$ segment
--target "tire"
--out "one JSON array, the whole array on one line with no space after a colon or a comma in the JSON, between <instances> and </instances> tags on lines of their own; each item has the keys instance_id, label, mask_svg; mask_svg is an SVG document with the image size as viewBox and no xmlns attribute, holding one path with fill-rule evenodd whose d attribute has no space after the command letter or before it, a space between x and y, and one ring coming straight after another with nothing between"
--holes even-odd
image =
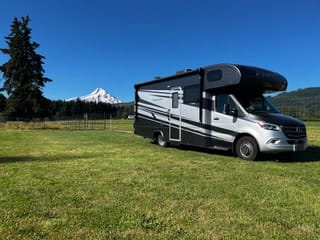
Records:
<instances>
[{"instance_id":1,"label":"tire","mask_svg":"<svg viewBox=\"0 0 320 240\"><path fill-rule=\"evenodd\" d=\"M256 160L256 158L259 152L257 143L253 137L248 136L244 136L239 139L236 144L236 153L239 158L252 161Z\"/></svg>"},{"instance_id":2,"label":"tire","mask_svg":"<svg viewBox=\"0 0 320 240\"><path fill-rule=\"evenodd\" d=\"M157 138L157 144L161 147L167 147L168 145L168 143L165 139L164 135L161 133L158 134L156 140Z\"/></svg>"}]
</instances>

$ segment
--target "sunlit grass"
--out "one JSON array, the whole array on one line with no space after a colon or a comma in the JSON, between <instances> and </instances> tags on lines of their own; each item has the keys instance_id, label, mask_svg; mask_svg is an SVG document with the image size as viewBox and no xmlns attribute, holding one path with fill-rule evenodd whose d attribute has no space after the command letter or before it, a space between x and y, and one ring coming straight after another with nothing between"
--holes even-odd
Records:
<instances>
[{"instance_id":1,"label":"sunlit grass","mask_svg":"<svg viewBox=\"0 0 320 240\"><path fill-rule=\"evenodd\" d=\"M4 122L0 123L0 129L4 130L7 129L29 130L44 129L58 129L81 130L117 130L133 132L133 120L123 119L115 119L95 120L91 120L85 121L82 119L76 119L74 120L48 121L32 121L28 122L18 121L12 121Z\"/></svg>"},{"instance_id":2,"label":"sunlit grass","mask_svg":"<svg viewBox=\"0 0 320 240\"><path fill-rule=\"evenodd\" d=\"M313 149L297 156L294 162L283 162L284 156L270 155L257 162L249 162L237 159L229 154L216 152L205 152L184 148L161 148L140 137L132 135L129 122L124 128L118 127L116 131L24 130L0 130L0 239L275 239L317 239L320 234L320 154L319 127L316 123L308 124L309 141Z\"/></svg>"},{"instance_id":3,"label":"sunlit grass","mask_svg":"<svg viewBox=\"0 0 320 240\"><path fill-rule=\"evenodd\" d=\"M320 146L320 121L315 121L311 122L306 122L308 136L308 140L310 144L314 144Z\"/></svg>"}]
</instances>

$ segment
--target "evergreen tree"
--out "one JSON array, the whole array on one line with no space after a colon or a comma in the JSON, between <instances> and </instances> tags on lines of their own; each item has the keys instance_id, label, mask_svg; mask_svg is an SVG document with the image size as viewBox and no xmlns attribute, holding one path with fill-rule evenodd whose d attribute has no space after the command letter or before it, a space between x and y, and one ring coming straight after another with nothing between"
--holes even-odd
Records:
<instances>
[{"instance_id":1,"label":"evergreen tree","mask_svg":"<svg viewBox=\"0 0 320 240\"><path fill-rule=\"evenodd\" d=\"M34 117L41 117L48 113L49 100L43 97L42 89L46 83L52 81L44 76L44 70L42 66L44 57L35 51L39 46L39 44L31 41L31 30L28 26L30 19L27 15L27 17L22 17L21 22L15 17L11 25L11 33L5 38L9 48L1 48L2 53L9 55L9 61L0 66L0 71L3 71L4 85L2 90L6 91L8 95L7 106L7 111L10 116L26 119L30 119Z\"/></svg>"},{"instance_id":2,"label":"evergreen tree","mask_svg":"<svg viewBox=\"0 0 320 240\"><path fill-rule=\"evenodd\" d=\"M6 101L7 101L6 97L2 94L0 92L0 113L4 111L6 106Z\"/></svg>"}]
</instances>

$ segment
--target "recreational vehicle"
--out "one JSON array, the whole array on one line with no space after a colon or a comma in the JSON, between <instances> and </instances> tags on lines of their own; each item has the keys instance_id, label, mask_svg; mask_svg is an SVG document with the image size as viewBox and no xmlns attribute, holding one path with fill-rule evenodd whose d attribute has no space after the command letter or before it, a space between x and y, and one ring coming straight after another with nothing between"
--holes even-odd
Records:
<instances>
[{"instance_id":1,"label":"recreational vehicle","mask_svg":"<svg viewBox=\"0 0 320 240\"><path fill-rule=\"evenodd\" d=\"M304 151L307 147L307 135L304 123L292 117L287 116L279 112L268 100L263 94L287 90L287 81L281 74L260 68L249 66L230 64L217 64L193 70L188 69L177 73L172 76L161 78L135 85L135 115L134 130L135 134L152 139L161 146L166 146L170 144L188 145L211 149L231 150L240 158L248 160L255 160L259 152L270 153Z\"/></svg>"}]
</instances>

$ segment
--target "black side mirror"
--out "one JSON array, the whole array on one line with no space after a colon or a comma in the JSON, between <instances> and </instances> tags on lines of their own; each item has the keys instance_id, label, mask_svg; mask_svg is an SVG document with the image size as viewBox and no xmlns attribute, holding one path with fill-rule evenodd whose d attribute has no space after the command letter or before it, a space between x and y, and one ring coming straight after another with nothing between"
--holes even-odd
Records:
<instances>
[{"instance_id":1,"label":"black side mirror","mask_svg":"<svg viewBox=\"0 0 320 240\"><path fill-rule=\"evenodd\" d=\"M235 107L234 109L232 109L230 113L231 113L232 116L237 117L238 117L238 111Z\"/></svg>"}]
</instances>

